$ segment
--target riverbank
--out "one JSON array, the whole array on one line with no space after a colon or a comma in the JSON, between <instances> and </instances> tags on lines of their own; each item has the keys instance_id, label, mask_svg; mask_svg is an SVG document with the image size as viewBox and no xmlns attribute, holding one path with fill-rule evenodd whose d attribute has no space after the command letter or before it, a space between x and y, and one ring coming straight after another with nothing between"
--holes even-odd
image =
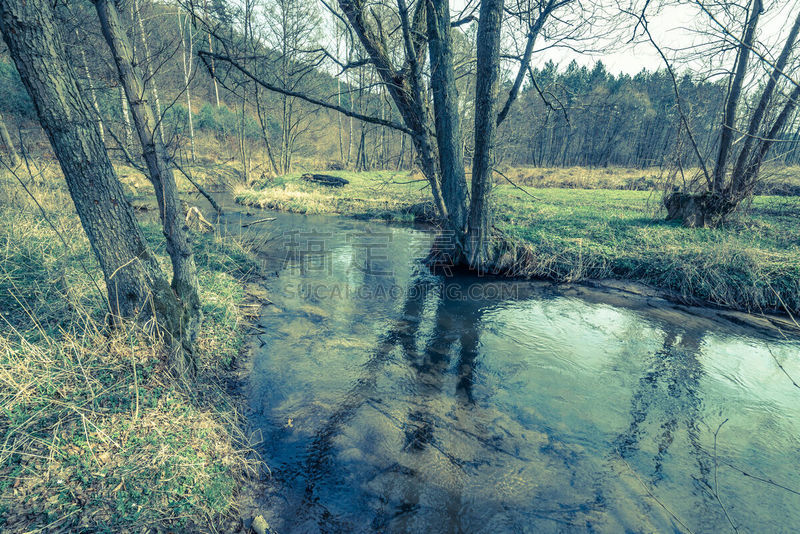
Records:
<instances>
[{"instance_id":1,"label":"riverbank","mask_svg":"<svg viewBox=\"0 0 800 534\"><path fill-rule=\"evenodd\" d=\"M204 317L198 348L202 364L198 380L190 392L174 387L164 367L161 351L134 325L111 333L103 323L103 279L64 188L44 182L29 184L47 212L46 220L18 185L4 183L0 224L0 322L0 432L4 446L0 452L0 531L25 532L44 530L129 532L154 530L228 532L239 531L238 498L242 486L262 469L244 435L239 401L227 384L233 376L239 354L245 350L248 293L245 284L259 268L239 241L213 233L196 235L196 255ZM158 223L144 221L143 229L166 269L169 265Z\"/></svg>"},{"instance_id":2,"label":"riverbank","mask_svg":"<svg viewBox=\"0 0 800 534\"><path fill-rule=\"evenodd\" d=\"M621 189L579 189L552 187L535 188L503 180L495 186L496 227L525 250L525 263L514 270L521 276L567 282L579 282L592 279L617 279L635 281L662 290L688 303L716 305L752 313L797 313L800 309L800 236L800 198L791 196L756 196L746 211L719 229L689 229L665 220L658 192ZM428 197L427 183L418 175L385 171L366 173L325 171L351 181L342 189L304 183L299 173L262 181L235 191L236 201L245 205L301 213L333 213L360 218L409 221L430 210L420 208Z\"/></svg>"}]
</instances>

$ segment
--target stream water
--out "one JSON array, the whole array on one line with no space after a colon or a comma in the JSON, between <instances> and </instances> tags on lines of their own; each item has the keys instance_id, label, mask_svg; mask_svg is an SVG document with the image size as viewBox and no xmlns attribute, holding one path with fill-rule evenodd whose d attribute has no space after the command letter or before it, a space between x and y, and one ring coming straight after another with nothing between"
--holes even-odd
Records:
<instances>
[{"instance_id":1,"label":"stream water","mask_svg":"<svg viewBox=\"0 0 800 534\"><path fill-rule=\"evenodd\" d=\"M248 387L251 425L262 435L261 451L272 472L265 504L276 532L735 532L793 532L800 526L800 393L787 376L800 378L800 344L670 308L533 282L515 282L431 272L419 264L432 239L425 231L338 218L275 214L277 220L250 228L266 243L274 276L266 281L272 302L261 317Z\"/></svg>"}]
</instances>

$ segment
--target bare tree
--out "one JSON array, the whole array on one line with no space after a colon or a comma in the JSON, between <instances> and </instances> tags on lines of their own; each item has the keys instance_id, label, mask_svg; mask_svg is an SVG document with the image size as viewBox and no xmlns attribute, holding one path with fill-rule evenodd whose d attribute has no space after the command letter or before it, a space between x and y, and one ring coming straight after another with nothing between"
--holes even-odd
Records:
<instances>
[{"instance_id":1,"label":"bare tree","mask_svg":"<svg viewBox=\"0 0 800 534\"><path fill-rule=\"evenodd\" d=\"M63 38L55 20L52 6L44 0L30 0L23 2L4 0L0 2L0 29L25 86L33 101L42 126L47 134L61 166L77 212L95 255L104 273L108 296L108 305L112 318L133 317L146 322L155 317L159 331L169 340L171 362L182 360L186 344L184 307L163 274L137 223L131 206L127 201L100 136L94 113L81 95L75 72L69 62Z\"/></svg>"},{"instance_id":2,"label":"bare tree","mask_svg":"<svg viewBox=\"0 0 800 534\"><path fill-rule=\"evenodd\" d=\"M789 21L791 25L782 29L779 41L760 38L758 32L763 13L770 9L776 12L784 6L782 2L751 0L743 5L726 0L692 0L705 20L699 34L711 40L695 54L720 63L729 74L721 122L715 139L713 165L708 163L712 158L708 151L702 151L691 129L685 113L681 111L688 136L707 187L699 187L695 178L687 189L667 192L664 199L669 219L681 220L686 226L713 226L721 223L746 199L751 196L758 181L762 165L770 150L781 137L796 108L800 85L791 75L795 68L788 68L795 53L800 24L800 13L796 13ZM642 28L661 54L673 79L679 107L681 100L673 68L647 28L647 4L637 17ZM737 21L742 21L737 29Z\"/></svg>"},{"instance_id":3,"label":"bare tree","mask_svg":"<svg viewBox=\"0 0 800 534\"><path fill-rule=\"evenodd\" d=\"M138 39L142 49L142 55L139 59L140 64L143 65L144 78L152 95L155 108L155 112L158 119L158 128L162 139L165 138L164 131L164 127L161 102L158 90L158 85L155 78L155 74L151 65L152 59L143 20L141 0L132 0L131 7L131 21L135 26L134 35L138 35ZM137 37L133 37L135 42Z\"/></svg>"},{"instance_id":4,"label":"bare tree","mask_svg":"<svg viewBox=\"0 0 800 534\"><path fill-rule=\"evenodd\" d=\"M185 93L188 113L188 121L190 141L190 151L192 163L196 160L195 149L195 137L192 108L191 87L190 87L194 72L194 31L190 19L190 13L182 11L180 5L177 12L178 27L180 35L182 58L181 64L183 73L183 89Z\"/></svg>"},{"instance_id":5,"label":"bare tree","mask_svg":"<svg viewBox=\"0 0 800 534\"><path fill-rule=\"evenodd\" d=\"M346 29L356 37L365 55L363 61L342 61L326 50L325 56L333 59L343 72L367 65L375 72L389 95L402 121L353 110L297 90L289 90L259 75L233 54L223 54L200 51L201 57L226 63L265 89L331 109L366 123L394 129L411 136L420 168L430 184L435 207L442 221L454 237L453 259L479 269L490 264L491 219L488 214L494 127L481 129L480 135L476 135L479 179L469 199L464 166L463 142L464 138L460 116L458 87L455 73L452 29L475 21L475 6L469 3L463 12L453 18L448 0L417 0L410 5L404 0L397 0L394 6L383 3L375 6L362 0L338 0L339 11L325 3L331 13L346 24ZM482 56L483 73L491 73L498 69L501 56L493 50L499 46L502 21L518 16L515 12L504 14L500 3L499 20L483 31L476 45L479 52L487 46L493 52ZM556 10L581 6L574 0L551 2L544 0L534 12L528 32L536 35ZM484 103L490 106L495 124L503 121L496 104L499 82L491 80L481 97L481 112L486 113ZM522 81L529 66L531 52L517 59ZM519 91L519 87L511 93L502 109L507 114ZM492 2L487 17L498 13L498 6ZM470 255L470 248L479 252ZM426 55L429 59L426 72Z\"/></svg>"},{"instance_id":6,"label":"bare tree","mask_svg":"<svg viewBox=\"0 0 800 534\"><path fill-rule=\"evenodd\" d=\"M269 71L273 72L272 80L285 91L279 94L280 100L279 109L281 141L278 152L280 173L290 172L297 139L307 127L311 116L296 98L288 95L286 91L308 90L310 79L318 62L316 55L308 52L317 46L318 27L321 21L315 4L300 0L272 0L262 3L263 15L263 23L252 26L260 28L251 35L260 45L262 55L265 48L277 52L277 57L271 61L266 57L262 60L271 63L271 68L262 73L269 79Z\"/></svg>"},{"instance_id":7,"label":"bare tree","mask_svg":"<svg viewBox=\"0 0 800 534\"><path fill-rule=\"evenodd\" d=\"M182 305L182 337L184 341L183 359L174 361L174 365L181 375L196 373L196 362L193 357L193 348L201 317L201 312L196 268L189 234L181 211L176 184L166 149L157 126L156 116L144 97L145 91L141 77L134 67L133 54L114 4L108 0L94 0L103 34L113 55L121 83L125 91L142 148L149 177L154 187L168 252L172 263L173 277L171 285Z\"/></svg>"}]
</instances>

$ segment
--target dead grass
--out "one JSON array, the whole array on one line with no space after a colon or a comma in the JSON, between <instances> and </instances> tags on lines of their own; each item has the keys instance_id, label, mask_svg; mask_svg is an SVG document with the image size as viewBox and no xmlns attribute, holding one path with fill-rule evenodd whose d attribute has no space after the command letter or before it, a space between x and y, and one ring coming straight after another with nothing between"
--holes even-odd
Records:
<instances>
[{"instance_id":1,"label":"dead grass","mask_svg":"<svg viewBox=\"0 0 800 534\"><path fill-rule=\"evenodd\" d=\"M60 531L148 532L153 531L233 531L238 529L237 494L242 483L261 468L240 430L242 421L236 402L224 385L229 367L244 346L246 321L240 307L245 298L241 280L258 268L241 245L216 235L196 235L204 319L198 348L202 363L201 377L191 392L177 389L165 369L162 347L134 325L112 331L104 323L102 278L78 221L54 171L47 167L28 184L48 214L45 222L32 200L6 179L0 188L0 355L0 530L7 532ZM145 232L158 255L164 256L158 225L144 224ZM66 248L58 235L67 236Z\"/></svg>"},{"instance_id":2,"label":"dead grass","mask_svg":"<svg viewBox=\"0 0 800 534\"><path fill-rule=\"evenodd\" d=\"M342 188L327 187L302 181L299 173L263 180L249 187L242 185L234 188L234 198L242 204L296 213L315 214L338 213L360 218L406 221L417 219L429 219L434 215L430 204L427 183L419 176L387 171L376 171L364 173L336 171L336 175L348 179L351 183Z\"/></svg>"}]
</instances>

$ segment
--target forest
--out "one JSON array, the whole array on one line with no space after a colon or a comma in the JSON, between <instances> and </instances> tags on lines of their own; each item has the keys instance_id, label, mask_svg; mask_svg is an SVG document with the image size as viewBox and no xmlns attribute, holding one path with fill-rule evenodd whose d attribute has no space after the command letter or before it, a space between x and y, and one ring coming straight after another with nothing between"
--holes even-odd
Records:
<instances>
[{"instance_id":1,"label":"forest","mask_svg":"<svg viewBox=\"0 0 800 534\"><path fill-rule=\"evenodd\" d=\"M0 525L3 532L614 532L789 531L799 518L800 475L784 468L797 460L800 282L800 2L793 0L99 0L0 0Z\"/></svg>"}]
</instances>

